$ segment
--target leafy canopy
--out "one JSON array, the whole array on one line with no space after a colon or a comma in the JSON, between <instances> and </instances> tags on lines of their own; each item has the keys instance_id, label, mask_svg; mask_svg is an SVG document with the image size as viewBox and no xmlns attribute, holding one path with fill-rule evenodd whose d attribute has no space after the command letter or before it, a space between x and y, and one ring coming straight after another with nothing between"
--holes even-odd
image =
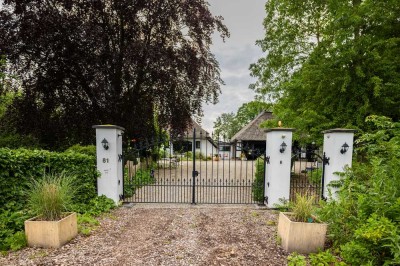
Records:
<instances>
[{"instance_id":1,"label":"leafy canopy","mask_svg":"<svg viewBox=\"0 0 400 266\"><path fill-rule=\"evenodd\" d=\"M226 139L230 139L238 132L248 123L252 120L262 111L271 109L272 104L257 100L255 100L250 102L242 104L235 115L233 112L229 113L224 113L219 116L214 123L214 134L222 137Z\"/></svg>"},{"instance_id":2,"label":"leafy canopy","mask_svg":"<svg viewBox=\"0 0 400 266\"><path fill-rule=\"evenodd\" d=\"M284 0L271 0L266 3L265 38L257 42L267 55L251 66L252 75L258 78L257 82L251 86L256 92L273 98L276 102L274 113L277 120L282 120L285 125L297 128L299 135L313 139L321 130L336 127L350 127L364 129L364 121L367 116L372 114L389 116L396 121L400 119L400 40L400 7L397 1L392 0L388 1L356 0L351 1L319 0L294 1Z\"/></svg>"},{"instance_id":3,"label":"leafy canopy","mask_svg":"<svg viewBox=\"0 0 400 266\"><path fill-rule=\"evenodd\" d=\"M94 138L94 132L91 126L95 124L115 124L126 128L125 137L143 138L154 133L154 117L156 117L160 126L167 126L178 131L186 128L192 114L201 114L203 102L216 102L222 81L218 64L210 49L212 34L216 31L225 39L229 34L220 17L211 15L207 2L203 0L180 1L176 0L101 1L67 0L45 1L29 0L23 1L5 0L0 8L0 53L6 56L11 71L20 77L22 85L22 95L15 99L6 116L5 126L13 125L19 133L32 135L47 147L68 146L78 143L90 143Z\"/></svg>"}]
</instances>

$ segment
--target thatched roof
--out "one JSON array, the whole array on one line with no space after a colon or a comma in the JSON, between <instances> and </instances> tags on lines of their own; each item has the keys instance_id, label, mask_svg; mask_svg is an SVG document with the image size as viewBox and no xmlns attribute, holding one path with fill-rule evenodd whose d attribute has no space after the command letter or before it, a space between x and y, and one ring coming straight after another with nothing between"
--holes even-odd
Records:
<instances>
[{"instance_id":1,"label":"thatched roof","mask_svg":"<svg viewBox=\"0 0 400 266\"><path fill-rule=\"evenodd\" d=\"M197 122L192 119L192 126L189 127L184 137L191 140L193 137L193 130L195 127L196 131L196 140L205 139L203 140L208 140L213 146L217 148L217 146L212 139L209 133L200 126Z\"/></svg>"},{"instance_id":2,"label":"thatched roof","mask_svg":"<svg viewBox=\"0 0 400 266\"><path fill-rule=\"evenodd\" d=\"M192 118L191 124L192 124L187 130L184 137L193 138L193 129L196 129L196 138L199 139L204 139L209 136L209 133L205 130L193 119Z\"/></svg>"},{"instance_id":3,"label":"thatched roof","mask_svg":"<svg viewBox=\"0 0 400 266\"><path fill-rule=\"evenodd\" d=\"M266 111L262 111L259 115L250 122L231 138L231 142L240 141L265 141L266 139L264 131L259 127L261 123L265 121L266 120L272 119L272 112Z\"/></svg>"}]
</instances>

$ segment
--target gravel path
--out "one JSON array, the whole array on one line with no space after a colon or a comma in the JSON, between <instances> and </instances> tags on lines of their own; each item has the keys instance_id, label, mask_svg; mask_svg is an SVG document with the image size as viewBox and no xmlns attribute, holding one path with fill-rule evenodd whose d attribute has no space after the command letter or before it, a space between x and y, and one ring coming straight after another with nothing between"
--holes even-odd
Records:
<instances>
[{"instance_id":1,"label":"gravel path","mask_svg":"<svg viewBox=\"0 0 400 266\"><path fill-rule=\"evenodd\" d=\"M258 209L253 205L240 206L208 205L191 206L187 205L138 205L129 208L123 207L115 210L101 219L101 224L92 235L87 237L79 235L76 239L59 249L50 249L28 248L9 254L5 257L0 257L0 265L286 265L286 253L276 243L276 229L277 215L274 211Z\"/></svg>"}]
</instances>

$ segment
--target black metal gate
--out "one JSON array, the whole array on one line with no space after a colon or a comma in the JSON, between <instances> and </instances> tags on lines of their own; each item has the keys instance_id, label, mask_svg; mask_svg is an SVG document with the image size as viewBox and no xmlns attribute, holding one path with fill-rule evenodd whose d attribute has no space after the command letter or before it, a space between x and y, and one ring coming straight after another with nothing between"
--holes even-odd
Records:
<instances>
[{"instance_id":1,"label":"black metal gate","mask_svg":"<svg viewBox=\"0 0 400 266\"><path fill-rule=\"evenodd\" d=\"M124 202L149 203L183 203L232 204L246 204L255 203L259 200L264 198L264 154L260 151L256 160L248 160L241 156L237 158L236 154L231 154L230 143L218 138L214 140L204 131L196 132L195 128L192 133L188 133L181 137L174 138L163 136L156 140L134 141L124 154ZM258 179L254 180L257 174Z\"/></svg>"},{"instance_id":2,"label":"black metal gate","mask_svg":"<svg viewBox=\"0 0 400 266\"><path fill-rule=\"evenodd\" d=\"M325 165L329 163L329 159L325 156L324 152L321 156L316 150L312 151L301 151L301 150L293 153L291 161L290 195L290 201L295 200L296 194L306 195L312 197L314 197L316 202L324 198L323 192L325 171Z\"/></svg>"}]
</instances>

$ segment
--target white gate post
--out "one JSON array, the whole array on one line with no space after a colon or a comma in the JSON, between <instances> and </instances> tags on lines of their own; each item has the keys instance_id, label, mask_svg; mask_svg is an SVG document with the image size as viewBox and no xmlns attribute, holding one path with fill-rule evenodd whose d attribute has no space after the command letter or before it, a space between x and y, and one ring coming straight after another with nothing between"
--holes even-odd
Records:
<instances>
[{"instance_id":1,"label":"white gate post","mask_svg":"<svg viewBox=\"0 0 400 266\"><path fill-rule=\"evenodd\" d=\"M274 204L278 204L280 203L279 199L284 199L289 200L290 192L291 155L292 143L292 133L295 129L287 128L275 128L266 130L266 153L265 186L266 206L269 208L275 208Z\"/></svg>"},{"instance_id":2,"label":"white gate post","mask_svg":"<svg viewBox=\"0 0 400 266\"><path fill-rule=\"evenodd\" d=\"M121 127L112 125L96 125L92 127L96 129L96 143L97 165L97 169L101 175L97 180L97 188L99 196L104 195L113 200L117 205L123 196L123 173L122 143L122 134L125 129Z\"/></svg>"},{"instance_id":3,"label":"white gate post","mask_svg":"<svg viewBox=\"0 0 400 266\"><path fill-rule=\"evenodd\" d=\"M353 144L354 134L355 130L351 129L332 129L324 131L323 130L324 138L323 150L326 157L329 158L329 164L325 164L325 171L323 193L323 197L328 197L328 187L331 182L340 180L340 176L334 173L339 172L343 172L346 166L351 167L352 165ZM336 194L337 188L329 187L329 189L332 193L332 198L336 200Z\"/></svg>"}]
</instances>

